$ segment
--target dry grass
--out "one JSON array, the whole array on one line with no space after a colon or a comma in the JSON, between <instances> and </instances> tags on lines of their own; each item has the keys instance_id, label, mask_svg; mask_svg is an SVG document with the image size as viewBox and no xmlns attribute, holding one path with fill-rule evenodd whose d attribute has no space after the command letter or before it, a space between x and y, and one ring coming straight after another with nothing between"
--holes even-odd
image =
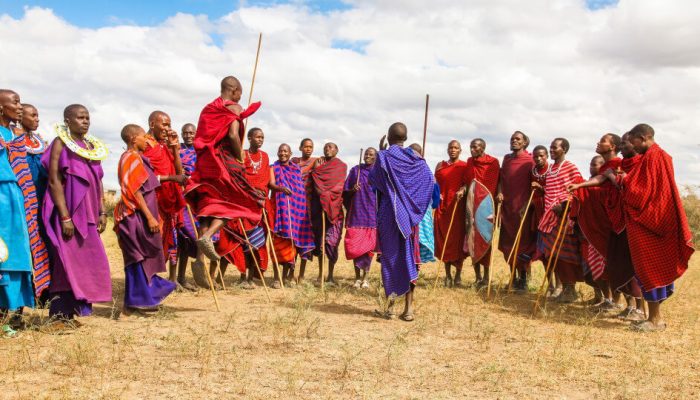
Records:
<instances>
[{"instance_id":1,"label":"dry grass","mask_svg":"<svg viewBox=\"0 0 700 400\"><path fill-rule=\"evenodd\" d=\"M625 324L593 313L578 305L563 307L549 304L545 316L530 317L535 294L511 295L498 291L488 300L470 288L432 290L426 284L435 275L436 264L426 265L417 294L417 320L412 323L379 320L371 315L382 303L377 264L373 266L370 291L358 292L350 288L351 265L341 262L338 269L345 285L322 294L313 287L272 291L273 305L267 303L262 287L252 292L233 288L237 276L227 275L228 292L220 295L223 312L216 313L210 292L175 294L166 301L167 308L151 317L115 320L119 306L97 305L95 316L82 319L86 326L66 336L52 336L29 330L15 339L0 339L4 398L34 399L53 398L82 399L183 398L347 398L360 399L467 398L615 398L700 398L700 336L698 283L700 262L696 256L688 273L679 281L677 294L664 305L670 329L660 334L641 335L628 330ZM120 304L123 288L121 258L113 232L104 234L113 269L115 303ZM505 263L499 257L494 283L506 281ZM36 310L34 319L44 314Z\"/></svg>"}]
</instances>

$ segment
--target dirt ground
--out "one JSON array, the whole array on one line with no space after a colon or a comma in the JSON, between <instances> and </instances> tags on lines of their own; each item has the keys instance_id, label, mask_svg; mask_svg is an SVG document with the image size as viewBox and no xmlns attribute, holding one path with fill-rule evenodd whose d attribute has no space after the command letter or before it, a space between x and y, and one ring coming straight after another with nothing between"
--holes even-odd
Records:
<instances>
[{"instance_id":1,"label":"dirt ground","mask_svg":"<svg viewBox=\"0 0 700 400\"><path fill-rule=\"evenodd\" d=\"M531 317L536 286L542 275L534 277L529 295L516 295L495 289L490 299L471 288L431 289L437 263L426 264L417 291L417 311L414 323L374 318L372 310L383 305L377 263L371 269L371 289L362 292L352 288L352 265L341 260L337 269L343 285L324 292L310 285L287 290L270 290L271 304L261 286L251 292L236 288L238 272L227 272L227 292L218 292L222 310L216 313L211 292L176 293L166 300L164 309L148 317L119 318L124 285L121 254L110 229L103 235L112 266L114 304L97 305L94 316L81 319L85 326L67 335L48 335L31 328L15 338L0 340L2 398L36 399L243 398L266 399L301 398L310 399L343 398L363 399L524 398L577 399L700 398L700 291L700 260L695 256L688 272L677 284L677 293L664 306L669 327L664 333L642 334L629 331L627 324L590 311L580 304L565 306L548 304L545 316ZM494 283L498 289L508 277L505 264L499 253ZM46 310L29 312L30 319L39 324L46 318ZM585 300L592 296L590 289L579 284ZM465 268L467 282L474 278L470 268ZM539 262L533 269L541 271Z\"/></svg>"}]
</instances>

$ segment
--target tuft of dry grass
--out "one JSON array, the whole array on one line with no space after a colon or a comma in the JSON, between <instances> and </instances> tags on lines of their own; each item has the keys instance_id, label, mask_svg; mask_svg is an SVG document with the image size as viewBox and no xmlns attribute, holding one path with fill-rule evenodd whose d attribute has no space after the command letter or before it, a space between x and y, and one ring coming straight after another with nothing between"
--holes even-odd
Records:
<instances>
[{"instance_id":1,"label":"tuft of dry grass","mask_svg":"<svg viewBox=\"0 0 700 400\"><path fill-rule=\"evenodd\" d=\"M696 246L700 243L700 197L698 194L699 186L686 186L684 188L685 194L682 199L684 208L687 216L691 231L693 234L693 239Z\"/></svg>"},{"instance_id":2,"label":"tuft of dry grass","mask_svg":"<svg viewBox=\"0 0 700 400\"><path fill-rule=\"evenodd\" d=\"M116 319L123 294L123 270L115 236L109 229L103 236L112 267L114 303L95 306L95 316L81 319L85 326L69 335L53 336L30 330L13 339L0 339L0 356L4 361L2 398L35 399L230 398L274 399L289 398L319 399L334 398L372 399L465 398L570 398L574 399L693 398L700 397L700 293L695 290L700 280L700 260L693 258L687 274L678 281L677 292L663 307L670 326L665 333L644 335L631 332L623 322L595 313L580 304L565 306L548 303L544 312L532 317L535 289L543 277L541 264L535 264L531 292L523 296L505 292L508 272L500 253L494 268L494 289L490 298L472 288L431 289L438 264L428 264L422 270L416 294L416 322L376 319L371 311L385 305L376 262L372 267L369 291L354 290L352 265L341 260L336 268L342 286L324 292L309 284L287 290L271 290L272 304L268 304L262 288L247 292L234 287L238 276L226 275L228 291L219 295L223 312L216 312L210 292L176 293L166 300L165 308L154 315ZM29 311L27 317L40 324L47 314L43 310ZM592 296L589 288L580 286L584 299Z\"/></svg>"}]
</instances>

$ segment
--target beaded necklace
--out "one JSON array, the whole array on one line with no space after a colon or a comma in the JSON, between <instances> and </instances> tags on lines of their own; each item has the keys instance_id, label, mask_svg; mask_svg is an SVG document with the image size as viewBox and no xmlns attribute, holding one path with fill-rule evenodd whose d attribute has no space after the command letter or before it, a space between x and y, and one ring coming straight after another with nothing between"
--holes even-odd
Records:
<instances>
[{"instance_id":1,"label":"beaded necklace","mask_svg":"<svg viewBox=\"0 0 700 400\"><path fill-rule=\"evenodd\" d=\"M90 160L100 161L105 159L108 154L108 150L102 142L93 135L87 134L82 139L89 148L84 148L79 145L75 141L71 136L65 124L54 124L54 131L56 134L71 151L84 158Z\"/></svg>"}]
</instances>

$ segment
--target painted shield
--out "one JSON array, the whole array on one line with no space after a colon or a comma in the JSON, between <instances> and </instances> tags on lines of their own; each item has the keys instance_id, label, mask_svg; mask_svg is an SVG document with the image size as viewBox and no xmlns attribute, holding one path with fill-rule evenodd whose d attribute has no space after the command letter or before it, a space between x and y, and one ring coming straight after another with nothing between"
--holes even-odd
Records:
<instances>
[{"instance_id":1,"label":"painted shield","mask_svg":"<svg viewBox=\"0 0 700 400\"><path fill-rule=\"evenodd\" d=\"M9 257L9 253L8 248L2 238L0 238L0 263L2 263L6 262Z\"/></svg>"},{"instance_id":2,"label":"painted shield","mask_svg":"<svg viewBox=\"0 0 700 400\"><path fill-rule=\"evenodd\" d=\"M467 197L467 211L466 215L467 235L465 249L472 258L473 262L478 262L486 255L491 245L492 238L494 227L493 223L494 219L494 199L487 187L477 180L472 180Z\"/></svg>"}]
</instances>

